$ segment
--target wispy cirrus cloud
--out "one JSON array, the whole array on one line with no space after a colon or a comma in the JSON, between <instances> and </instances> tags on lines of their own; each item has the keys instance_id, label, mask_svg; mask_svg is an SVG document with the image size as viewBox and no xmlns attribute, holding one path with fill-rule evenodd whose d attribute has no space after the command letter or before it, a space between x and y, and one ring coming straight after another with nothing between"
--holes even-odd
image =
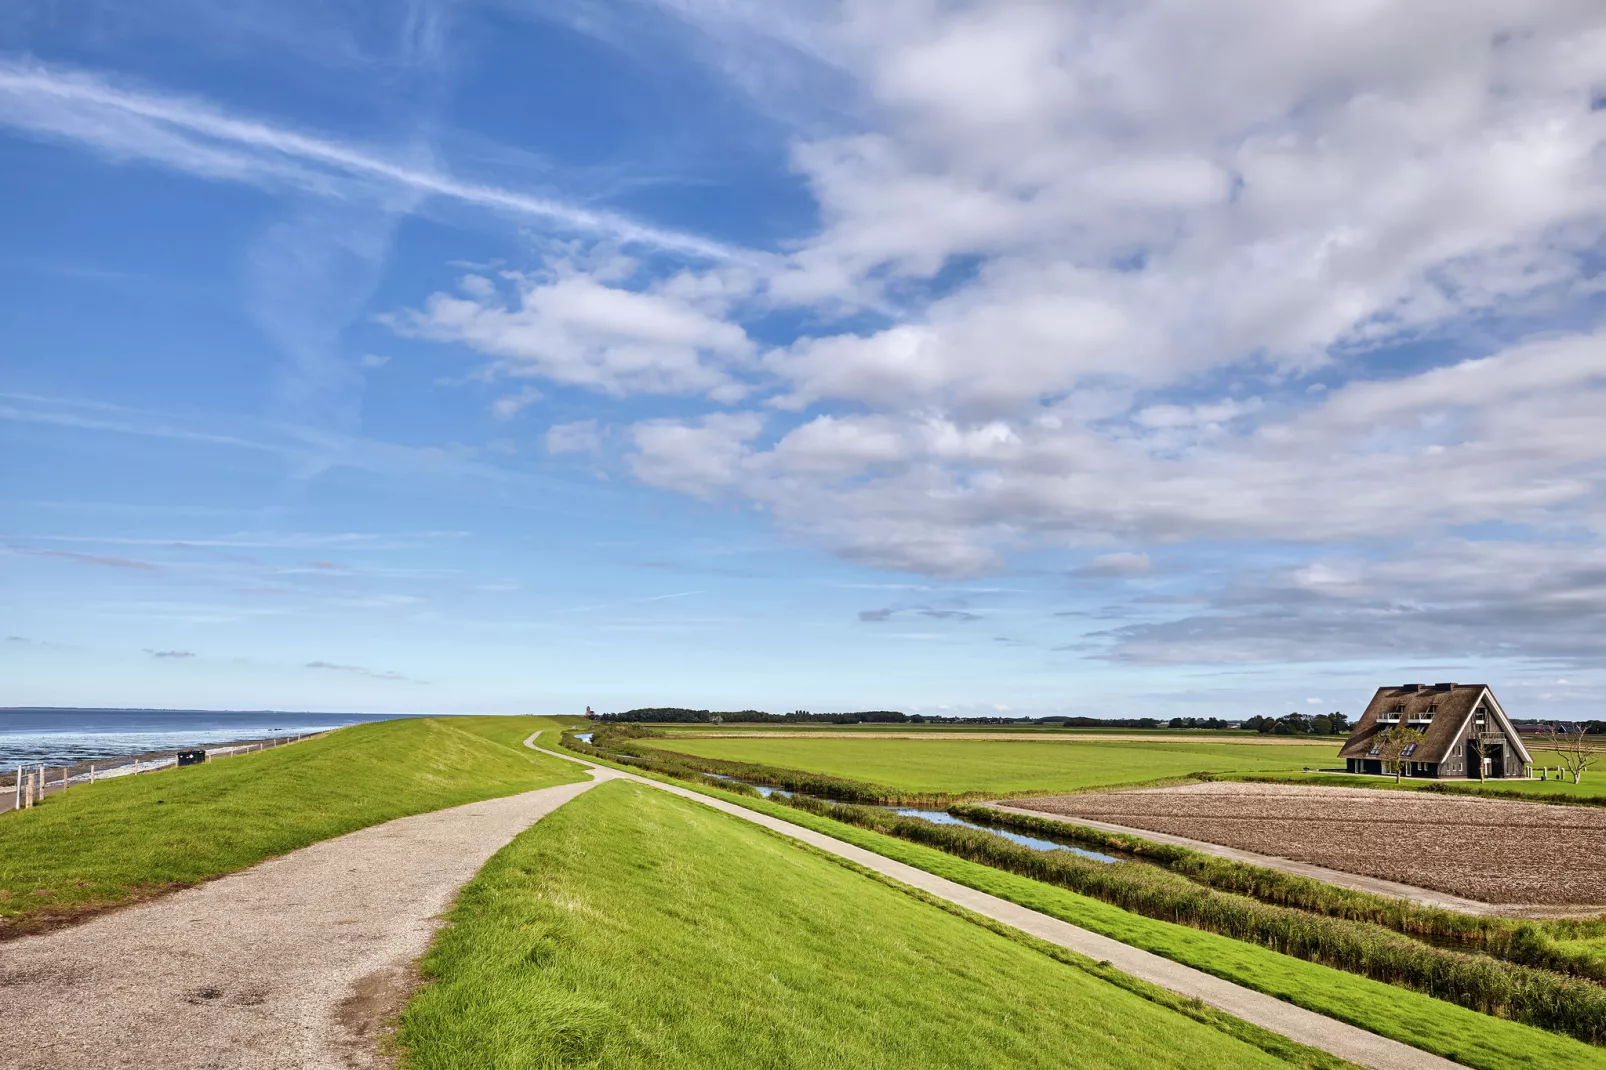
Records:
<instances>
[{"instance_id":1,"label":"wispy cirrus cloud","mask_svg":"<svg viewBox=\"0 0 1606 1070\"><path fill-rule=\"evenodd\" d=\"M236 115L202 99L128 88L94 73L24 58L0 59L0 124L88 148L116 160L141 160L204 177L270 186L285 186L327 197L365 196L386 202L401 197L435 197L609 240L717 260L750 259L756 254L698 236L640 222L623 215L456 177L435 162L428 151L414 149L402 160L371 148Z\"/></svg>"},{"instance_id":2,"label":"wispy cirrus cloud","mask_svg":"<svg viewBox=\"0 0 1606 1070\"><path fill-rule=\"evenodd\" d=\"M151 562L116 556L84 553L72 551L12 544L7 546L7 550L12 553L25 556L57 559L77 563L125 569L154 572L159 571L159 567Z\"/></svg>"},{"instance_id":3,"label":"wispy cirrus cloud","mask_svg":"<svg viewBox=\"0 0 1606 1070\"><path fill-rule=\"evenodd\" d=\"M406 676L398 672L386 670L377 670L362 666L335 663L322 660L317 660L306 663L305 667L311 669L333 671L352 674L374 679L427 685L428 681L421 680Z\"/></svg>"}]
</instances>

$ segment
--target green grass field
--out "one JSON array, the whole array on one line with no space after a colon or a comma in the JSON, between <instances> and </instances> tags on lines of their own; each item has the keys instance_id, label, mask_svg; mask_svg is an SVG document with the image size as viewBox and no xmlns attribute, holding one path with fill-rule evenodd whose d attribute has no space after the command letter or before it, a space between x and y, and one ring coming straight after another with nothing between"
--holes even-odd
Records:
<instances>
[{"instance_id":1,"label":"green grass field","mask_svg":"<svg viewBox=\"0 0 1606 1070\"><path fill-rule=\"evenodd\" d=\"M872 733L947 734L1001 734L1031 736L1126 735L1184 739L1263 740L1274 738L1281 740L1288 737L1268 737L1252 730L1227 730L1148 728L1068 728L1058 725L957 725L922 723L872 723L844 724L801 722L764 722L680 723L670 722L651 726L671 735L686 734L691 735L745 733L842 733L850 735ZM1342 741L1342 737L1330 737L1336 743Z\"/></svg>"},{"instance_id":2,"label":"green grass field","mask_svg":"<svg viewBox=\"0 0 1606 1070\"><path fill-rule=\"evenodd\" d=\"M635 740L656 748L711 758L765 764L871 782L910 792L954 793L979 792L1009 793L1066 791L1184 776L1196 772L1268 772L1334 765L1338 748L1336 743L1277 745L1193 742L1014 741L950 739L679 738Z\"/></svg>"},{"instance_id":3,"label":"green grass field","mask_svg":"<svg viewBox=\"0 0 1606 1070\"><path fill-rule=\"evenodd\" d=\"M302 846L394 818L585 778L577 766L523 748L522 740L535 730L560 728L558 720L526 717L453 718L382 721L341 729L326 736L239 757L73 787L30 810L0 815L0 935L16 933L90 911L221 875Z\"/></svg>"},{"instance_id":4,"label":"green grass field","mask_svg":"<svg viewBox=\"0 0 1606 1070\"><path fill-rule=\"evenodd\" d=\"M431 980L404 1012L398 1038L408 1070L523 1070L548 1067L849 1068L1120 1067L1254 1068L1289 1065L1269 1053L724 814L643 786L615 781L592 790L527 831L491 860L464 892L422 967Z\"/></svg>"},{"instance_id":5,"label":"green grass field","mask_svg":"<svg viewBox=\"0 0 1606 1070\"><path fill-rule=\"evenodd\" d=\"M1224 936L1138 915L1092 898L925 847L775 803L698 788L708 794L787 820L1011 901L1325 1015L1482 1070L1533 1070L1554 1066L1606 1070L1606 1050L1536 1028L1478 1013L1419 993L1296 958Z\"/></svg>"}]
</instances>

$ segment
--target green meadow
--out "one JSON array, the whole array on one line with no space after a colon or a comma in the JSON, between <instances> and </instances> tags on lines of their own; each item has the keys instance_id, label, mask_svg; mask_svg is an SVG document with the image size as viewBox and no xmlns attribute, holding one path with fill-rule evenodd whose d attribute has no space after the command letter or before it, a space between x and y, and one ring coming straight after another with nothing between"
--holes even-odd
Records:
<instances>
[{"instance_id":1,"label":"green meadow","mask_svg":"<svg viewBox=\"0 0 1606 1070\"><path fill-rule=\"evenodd\" d=\"M1485 1014L1406 989L1291 956L1233 938L1143 916L1060 887L775 802L700 788L696 789L803 826L1185 964L1224 979L1481 1070L1533 1070L1554 1066L1606 1070L1606 1049L1548 1031Z\"/></svg>"},{"instance_id":2,"label":"green meadow","mask_svg":"<svg viewBox=\"0 0 1606 1070\"><path fill-rule=\"evenodd\" d=\"M875 783L905 791L956 794L978 792L1018 793L1068 791L1181 777L1198 772L1243 772L1262 773L1334 766L1339 745L1335 742L1287 744L1223 743L1188 741L998 740L931 738L901 739L805 738L710 738L638 739L637 744L706 758L762 764Z\"/></svg>"},{"instance_id":3,"label":"green meadow","mask_svg":"<svg viewBox=\"0 0 1606 1070\"><path fill-rule=\"evenodd\" d=\"M208 763L74 786L30 810L0 815L0 936L212 878L309 844L399 817L585 778L578 766L525 749L521 742L534 731L563 727L558 719L519 717L457 717L399 720L358 725L290 745Z\"/></svg>"},{"instance_id":4,"label":"green meadow","mask_svg":"<svg viewBox=\"0 0 1606 1070\"><path fill-rule=\"evenodd\" d=\"M1098 967L1080 968L925 902L738 819L642 785L616 781L592 790L532 827L491 860L464 892L422 966L427 983L402 1015L398 1041L408 1070L526 1070L530 1068L1048 1068L1257 1068L1291 1064L1222 1030L1252 1036L1260 1032L1195 1007L1192 1018L1095 976ZM1334 1061L1281 1041L1268 1043L1299 1065L1332 1066Z\"/></svg>"}]
</instances>

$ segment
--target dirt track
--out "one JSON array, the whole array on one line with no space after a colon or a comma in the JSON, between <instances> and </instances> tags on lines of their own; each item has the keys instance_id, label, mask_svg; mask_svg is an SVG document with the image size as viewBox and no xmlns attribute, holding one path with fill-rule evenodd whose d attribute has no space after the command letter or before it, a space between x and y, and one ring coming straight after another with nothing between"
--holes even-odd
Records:
<instances>
[{"instance_id":1,"label":"dirt track","mask_svg":"<svg viewBox=\"0 0 1606 1070\"><path fill-rule=\"evenodd\" d=\"M1072 817L1082 817L1190 838L1441 891L1496 904L1606 904L1606 809L1349 788L1216 782L1205 784L1009 801L1012 807Z\"/></svg>"},{"instance_id":2,"label":"dirt track","mask_svg":"<svg viewBox=\"0 0 1606 1070\"><path fill-rule=\"evenodd\" d=\"M18 1070L102 1070L113 1066L168 1070L329 1070L373 1066L378 1021L398 1008L410 988L411 964L426 948L443 909L489 857L529 825L593 785L591 780L404 818L305 848L219 880L65 930L0 944L0 1065Z\"/></svg>"}]
</instances>

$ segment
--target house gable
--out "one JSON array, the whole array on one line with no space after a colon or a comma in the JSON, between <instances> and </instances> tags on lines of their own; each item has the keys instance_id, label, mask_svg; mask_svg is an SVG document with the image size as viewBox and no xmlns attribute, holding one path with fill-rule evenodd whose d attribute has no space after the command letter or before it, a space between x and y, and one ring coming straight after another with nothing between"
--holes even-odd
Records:
<instances>
[{"instance_id":1,"label":"house gable","mask_svg":"<svg viewBox=\"0 0 1606 1070\"><path fill-rule=\"evenodd\" d=\"M1489 712L1481 733L1499 732L1514 758L1525 765L1533 761L1500 704L1485 684L1412 685L1379 688L1339 754L1346 759L1375 758L1380 735L1398 723L1420 730L1425 737L1406 758L1411 762L1444 765L1443 773L1454 776L1467 775L1465 743L1469 736L1481 731L1473 721L1479 708Z\"/></svg>"}]
</instances>

